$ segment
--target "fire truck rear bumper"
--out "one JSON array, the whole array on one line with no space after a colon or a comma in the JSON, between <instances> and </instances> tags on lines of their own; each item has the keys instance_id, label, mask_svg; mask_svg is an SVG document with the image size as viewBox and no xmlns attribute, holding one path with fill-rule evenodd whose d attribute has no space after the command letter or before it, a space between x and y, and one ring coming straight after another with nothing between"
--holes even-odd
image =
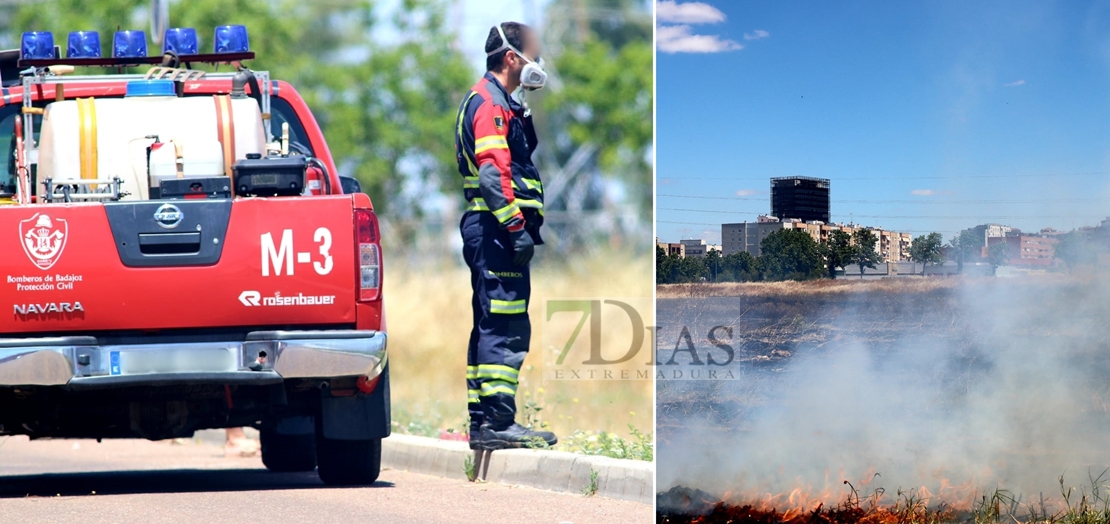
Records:
<instances>
[{"instance_id":1,"label":"fire truck rear bumper","mask_svg":"<svg viewBox=\"0 0 1110 524\"><path fill-rule=\"evenodd\" d=\"M372 380L381 374L387 362L386 333L377 331L337 330L333 331L261 331L249 333L244 341L150 344L101 345L95 337L82 336L23 339L0 339L0 387L27 386L64 386L70 389L209 383L234 384L260 384L279 383L285 379L354 377L365 376Z\"/></svg>"}]
</instances>

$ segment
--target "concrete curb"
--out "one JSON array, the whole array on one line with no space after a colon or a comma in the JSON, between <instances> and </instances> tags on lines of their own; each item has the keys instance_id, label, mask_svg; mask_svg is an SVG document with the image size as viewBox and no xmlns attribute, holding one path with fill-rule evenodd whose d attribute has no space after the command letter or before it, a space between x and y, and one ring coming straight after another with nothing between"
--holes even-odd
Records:
<instances>
[{"instance_id":1,"label":"concrete curb","mask_svg":"<svg viewBox=\"0 0 1110 524\"><path fill-rule=\"evenodd\" d=\"M584 455L558 451L517 449L496 451L492 455L487 476L487 482L524 486L560 492L581 493L590 481L591 471L598 471L597 496L653 504L655 496L653 489L654 468L651 462ZM408 435L394 434L383 440L382 467L456 479L466 480L464 465L467 458L474 458L466 442L444 440Z\"/></svg>"}]
</instances>

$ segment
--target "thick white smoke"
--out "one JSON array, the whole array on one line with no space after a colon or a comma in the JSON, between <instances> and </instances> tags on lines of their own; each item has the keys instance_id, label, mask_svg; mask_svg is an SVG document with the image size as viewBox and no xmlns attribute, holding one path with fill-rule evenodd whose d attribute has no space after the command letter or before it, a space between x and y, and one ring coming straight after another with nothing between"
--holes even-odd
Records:
<instances>
[{"instance_id":1,"label":"thick white smoke","mask_svg":"<svg viewBox=\"0 0 1110 524\"><path fill-rule=\"evenodd\" d=\"M973 497L999 488L1011 491L1026 503L1060 497L1059 475L1067 486L1084 486L1110 465L1110 291L1102 280L1047 276L1038 278L977 280L938 286L916 283L868 291L784 297L674 298L659 300L660 358L668 360L680 326L695 324L700 351L715 350L705 339L711 325L731 325L735 331L731 344L744 361L734 364L739 381L659 382L660 447L657 466L660 492L681 484L738 502L766 500L777 507L816 501L839 502L849 493L842 480L852 481L865 495L882 486L890 497L899 489L932 494L932 502L966 507ZM794 355L774 366L759 365L770 349L786 343ZM788 494L798 488L810 498L765 498L767 494ZM794 314L796 318L785 324L780 317Z\"/></svg>"}]
</instances>

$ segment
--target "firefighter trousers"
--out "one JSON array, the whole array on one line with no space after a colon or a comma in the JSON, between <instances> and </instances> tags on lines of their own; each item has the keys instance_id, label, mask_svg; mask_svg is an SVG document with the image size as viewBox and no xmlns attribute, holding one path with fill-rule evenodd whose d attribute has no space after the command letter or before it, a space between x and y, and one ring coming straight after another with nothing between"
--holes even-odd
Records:
<instances>
[{"instance_id":1,"label":"firefighter trousers","mask_svg":"<svg viewBox=\"0 0 1110 524\"><path fill-rule=\"evenodd\" d=\"M502 430L514 422L516 411L515 397L520 369L528 350L531 336L531 326L527 311L530 293L530 275L528 266L516 266L512 263L513 251L508 232L501 228L491 212L471 211L464 214L460 226L463 242L463 256L471 272L473 325L469 341L467 364L468 409L472 431L487 421L496 430Z\"/></svg>"}]
</instances>

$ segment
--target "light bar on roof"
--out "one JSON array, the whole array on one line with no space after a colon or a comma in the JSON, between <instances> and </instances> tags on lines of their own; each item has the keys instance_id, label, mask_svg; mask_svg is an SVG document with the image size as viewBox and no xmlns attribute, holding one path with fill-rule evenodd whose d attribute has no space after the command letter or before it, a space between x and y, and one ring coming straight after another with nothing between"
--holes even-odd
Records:
<instances>
[{"instance_id":1,"label":"light bar on roof","mask_svg":"<svg viewBox=\"0 0 1110 524\"><path fill-rule=\"evenodd\" d=\"M66 58L98 58L102 56L101 51L99 35L96 31L75 31L69 33Z\"/></svg>"},{"instance_id":2,"label":"light bar on roof","mask_svg":"<svg viewBox=\"0 0 1110 524\"><path fill-rule=\"evenodd\" d=\"M52 33L48 32L31 31L23 33L21 39L21 58L30 59L50 59L55 58L54 42Z\"/></svg>"},{"instance_id":3,"label":"light bar on roof","mask_svg":"<svg viewBox=\"0 0 1110 524\"><path fill-rule=\"evenodd\" d=\"M118 58L129 58L146 57L147 52L145 32L140 30L125 30L116 32L113 41L113 51L112 56Z\"/></svg>"},{"instance_id":4,"label":"light bar on roof","mask_svg":"<svg viewBox=\"0 0 1110 524\"><path fill-rule=\"evenodd\" d=\"M171 28L166 30L163 45L163 53L171 51L178 55L193 55L198 54L198 42L196 30L193 28Z\"/></svg>"},{"instance_id":5,"label":"light bar on roof","mask_svg":"<svg viewBox=\"0 0 1110 524\"><path fill-rule=\"evenodd\" d=\"M214 52L218 54L225 53L240 53L249 51L249 45L247 31L246 27L242 25L224 25L215 27L214 46Z\"/></svg>"}]
</instances>

